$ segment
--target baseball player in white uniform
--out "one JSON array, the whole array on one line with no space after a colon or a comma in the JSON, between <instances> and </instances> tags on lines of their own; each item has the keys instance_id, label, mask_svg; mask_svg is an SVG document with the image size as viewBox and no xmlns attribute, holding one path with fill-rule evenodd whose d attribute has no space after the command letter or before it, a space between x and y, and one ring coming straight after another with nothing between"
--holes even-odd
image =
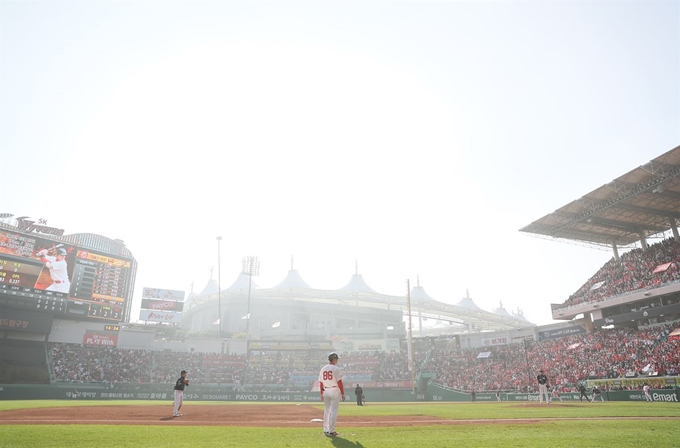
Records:
<instances>
[{"instance_id":1,"label":"baseball player in white uniform","mask_svg":"<svg viewBox=\"0 0 680 448\"><path fill-rule=\"evenodd\" d=\"M646 383L644 383L643 390L644 396L646 401L650 402L654 402L653 401L650 391L651 393L650 386Z\"/></svg>"},{"instance_id":2,"label":"baseball player in white uniform","mask_svg":"<svg viewBox=\"0 0 680 448\"><path fill-rule=\"evenodd\" d=\"M47 250L43 250L37 253L39 254L41 260L49 270L53 283L45 290L64 293L68 294L70 290L70 282L67 271L68 267L67 263L65 259L67 252L64 248L58 248L56 251L56 257L50 256L47 255Z\"/></svg>"},{"instance_id":3,"label":"baseball player in white uniform","mask_svg":"<svg viewBox=\"0 0 680 448\"><path fill-rule=\"evenodd\" d=\"M329 363L320 370L319 379L321 398L325 405L323 422L324 426L324 434L329 437L335 437L339 434L335 430L339 404L340 400L345 401L345 394L342 379L342 371L337 365L339 358L337 353L333 352L328 355Z\"/></svg>"}]
</instances>

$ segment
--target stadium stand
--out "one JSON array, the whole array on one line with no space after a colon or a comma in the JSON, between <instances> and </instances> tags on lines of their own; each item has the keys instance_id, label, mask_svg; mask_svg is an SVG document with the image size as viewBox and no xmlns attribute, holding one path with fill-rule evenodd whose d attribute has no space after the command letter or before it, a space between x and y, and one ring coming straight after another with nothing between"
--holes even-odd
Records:
<instances>
[{"instance_id":1,"label":"stadium stand","mask_svg":"<svg viewBox=\"0 0 680 448\"><path fill-rule=\"evenodd\" d=\"M629 373L640 375L655 373L659 375L673 375L680 371L680 352L677 345L668 341L667 336L674 326L668 325L642 330L636 330L623 328L597 331L598 332L536 342L525 348L523 344L518 344L451 351L435 351L423 369L435 372L435 382L444 386L460 390L508 390L535 391L535 377L539 369L545 370L552 384L558 384L567 389L572 388L580 381L590 378L613 378L622 377ZM487 358L477 359L479 352L491 352Z\"/></svg>"},{"instance_id":2,"label":"stadium stand","mask_svg":"<svg viewBox=\"0 0 680 448\"><path fill-rule=\"evenodd\" d=\"M446 387L463 391L506 390L534 391L536 371L545 369L552 384L557 384L568 390L575 387L578 382L587 379L653 375L677 375L680 370L680 352L677 341L668 341L668 335L676 326L668 324L646 329L617 328L534 342L528 345L514 344L477 348L456 349L438 348L435 344L415 354L418 370L434 373L433 382ZM56 382L83 383L144 383L173 384L180 367L189 371L195 384L227 384L252 390L270 388L292 390L310 390L316 379L325 354L312 351L278 351L253 353L248 361L242 356L181 352L132 350L107 347L83 347L76 344L51 344L52 371ZM368 353L353 352L342 355L340 364L348 384L371 381L407 381L411 379L406 351L395 353L372 352ZM490 352L487 358L477 359L480 352Z\"/></svg>"},{"instance_id":3,"label":"stadium stand","mask_svg":"<svg viewBox=\"0 0 680 448\"><path fill-rule=\"evenodd\" d=\"M634 249L622 255L619 263L613 257L577 291L564 302L563 306L568 306L601 301L639 289L656 287L680 280L680 242L671 239L667 239L652 245L645 251L641 249Z\"/></svg>"}]
</instances>

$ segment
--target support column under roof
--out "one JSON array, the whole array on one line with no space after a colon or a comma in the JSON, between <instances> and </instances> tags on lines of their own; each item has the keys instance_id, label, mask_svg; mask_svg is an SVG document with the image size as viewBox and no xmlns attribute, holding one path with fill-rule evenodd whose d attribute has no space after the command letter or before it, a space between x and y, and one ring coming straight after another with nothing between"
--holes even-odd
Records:
<instances>
[{"instance_id":1,"label":"support column under roof","mask_svg":"<svg viewBox=\"0 0 680 448\"><path fill-rule=\"evenodd\" d=\"M678 230L677 223L675 217L670 216L670 224L673 234L674 238L676 241L680 241L680 236L678 232Z\"/></svg>"},{"instance_id":2,"label":"support column under roof","mask_svg":"<svg viewBox=\"0 0 680 448\"><path fill-rule=\"evenodd\" d=\"M612 247L615 259L618 262L620 262L620 258L617 245L615 241L612 241Z\"/></svg>"},{"instance_id":3,"label":"support column under roof","mask_svg":"<svg viewBox=\"0 0 680 448\"><path fill-rule=\"evenodd\" d=\"M648 249L648 245L646 239L646 237L643 231L639 231L640 241L643 251L645 251Z\"/></svg>"}]
</instances>

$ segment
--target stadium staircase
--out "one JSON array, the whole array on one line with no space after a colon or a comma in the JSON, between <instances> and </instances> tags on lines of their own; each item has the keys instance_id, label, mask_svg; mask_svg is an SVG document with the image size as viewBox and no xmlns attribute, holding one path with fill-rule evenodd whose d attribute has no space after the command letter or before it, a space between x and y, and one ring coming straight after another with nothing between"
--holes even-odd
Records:
<instances>
[{"instance_id":1,"label":"stadium staircase","mask_svg":"<svg viewBox=\"0 0 680 448\"><path fill-rule=\"evenodd\" d=\"M428 352L424 360L417 369L416 384L417 391L421 392L421 393L427 390L427 386L433 379L435 375L433 371L425 369L431 357L435 350L436 349L432 348Z\"/></svg>"}]
</instances>

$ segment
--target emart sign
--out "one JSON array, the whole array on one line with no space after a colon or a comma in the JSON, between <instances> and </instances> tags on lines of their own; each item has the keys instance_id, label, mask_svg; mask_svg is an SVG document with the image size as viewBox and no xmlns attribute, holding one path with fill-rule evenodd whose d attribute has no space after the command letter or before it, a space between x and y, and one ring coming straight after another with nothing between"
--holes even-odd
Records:
<instances>
[{"instance_id":1,"label":"emart sign","mask_svg":"<svg viewBox=\"0 0 680 448\"><path fill-rule=\"evenodd\" d=\"M653 396L652 397L653 401L672 402L678 402L678 398L675 392L667 393L660 393L656 392L651 395Z\"/></svg>"}]
</instances>

